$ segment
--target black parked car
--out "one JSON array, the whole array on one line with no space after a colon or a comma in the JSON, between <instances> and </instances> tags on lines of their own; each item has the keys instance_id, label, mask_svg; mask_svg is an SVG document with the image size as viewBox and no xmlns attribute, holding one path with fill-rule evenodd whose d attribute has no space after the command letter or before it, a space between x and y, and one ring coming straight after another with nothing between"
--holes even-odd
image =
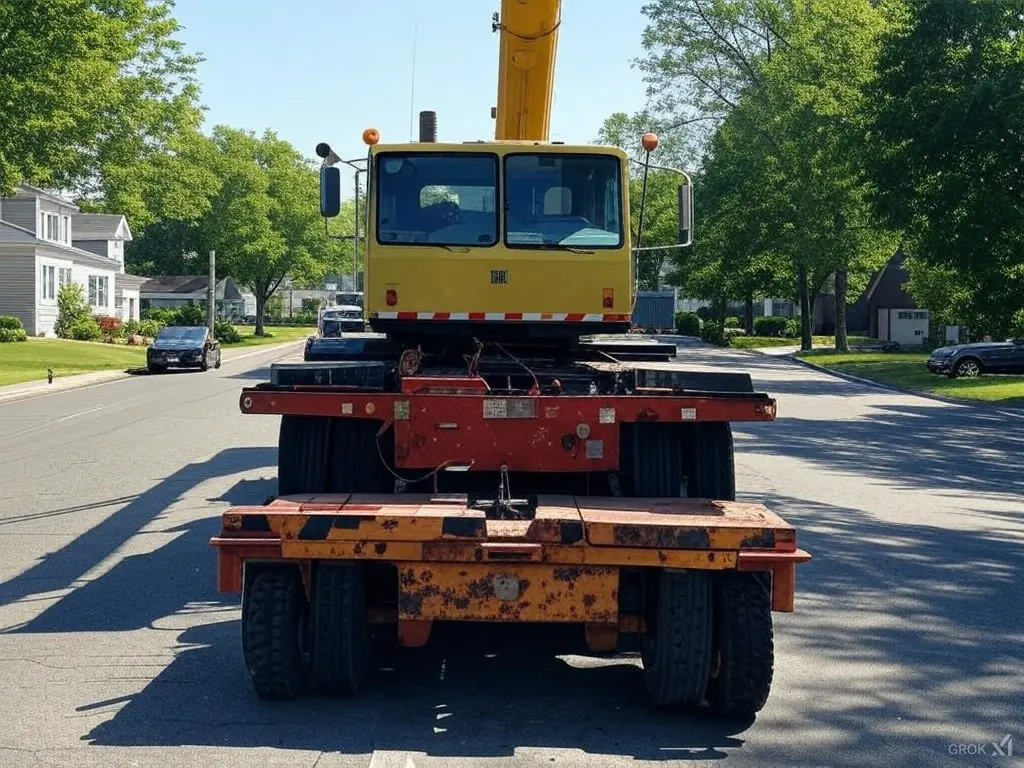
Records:
<instances>
[{"instance_id":1,"label":"black parked car","mask_svg":"<svg viewBox=\"0 0 1024 768\"><path fill-rule=\"evenodd\" d=\"M221 364L221 350L219 342L211 335L207 327L168 326L161 329L147 350L147 368L150 373L157 373L170 367L187 368L197 368L205 372L210 367L219 368Z\"/></svg>"},{"instance_id":2,"label":"black parked car","mask_svg":"<svg viewBox=\"0 0 1024 768\"><path fill-rule=\"evenodd\" d=\"M1024 374L1024 339L1015 339L1004 342L986 342L965 344L939 348L932 352L926 363L927 369L934 373L946 374L951 377L974 377L984 373L1011 374Z\"/></svg>"}]
</instances>

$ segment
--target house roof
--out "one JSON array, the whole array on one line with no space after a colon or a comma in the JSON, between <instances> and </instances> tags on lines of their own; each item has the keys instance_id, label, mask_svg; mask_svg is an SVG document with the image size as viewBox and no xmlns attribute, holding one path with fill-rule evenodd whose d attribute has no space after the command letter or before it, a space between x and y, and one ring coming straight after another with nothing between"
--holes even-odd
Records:
<instances>
[{"instance_id":1,"label":"house roof","mask_svg":"<svg viewBox=\"0 0 1024 768\"><path fill-rule=\"evenodd\" d=\"M118 232L123 224L126 232L125 240L132 240L131 234L124 216L120 214L79 213L72 215L72 236L74 241L82 241L113 240L118 238Z\"/></svg>"},{"instance_id":2,"label":"house roof","mask_svg":"<svg viewBox=\"0 0 1024 768\"><path fill-rule=\"evenodd\" d=\"M112 260L81 249L50 241L36 238L33 232L5 221L0 221L0 244L28 245L53 252L59 258L69 259L78 264L117 271L117 264Z\"/></svg>"},{"instance_id":3,"label":"house roof","mask_svg":"<svg viewBox=\"0 0 1024 768\"><path fill-rule=\"evenodd\" d=\"M209 283L208 275L200 276L158 276L145 279L140 288L140 292L146 294L174 294L187 295L205 292ZM231 278L223 278L217 282L217 293L227 300L238 300L242 298L241 293Z\"/></svg>"},{"instance_id":4,"label":"house roof","mask_svg":"<svg viewBox=\"0 0 1024 768\"><path fill-rule=\"evenodd\" d=\"M64 198L57 193L48 191L31 185L22 183L17 186L17 192L24 196L31 196L40 197L59 204L63 206L73 208L76 212L80 209L72 202Z\"/></svg>"}]
</instances>

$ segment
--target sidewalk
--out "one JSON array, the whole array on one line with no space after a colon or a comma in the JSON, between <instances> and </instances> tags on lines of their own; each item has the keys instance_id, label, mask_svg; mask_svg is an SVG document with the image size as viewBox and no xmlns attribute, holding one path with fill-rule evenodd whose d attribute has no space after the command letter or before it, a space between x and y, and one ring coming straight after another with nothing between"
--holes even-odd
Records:
<instances>
[{"instance_id":1,"label":"sidewalk","mask_svg":"<svg viewBox=\"0 0 1024 768\"><path fill-rule=\"evenodd\" d=\"M124 370L106 370L56 378L51 385L45 379L0 387L0 404L27 398L97 385L128 378L135 375ZM229 363L252 357L285 349L303 344L305 339L271 345L225 350L223 354L223 363Z\"/></svg>"}]
</instances>

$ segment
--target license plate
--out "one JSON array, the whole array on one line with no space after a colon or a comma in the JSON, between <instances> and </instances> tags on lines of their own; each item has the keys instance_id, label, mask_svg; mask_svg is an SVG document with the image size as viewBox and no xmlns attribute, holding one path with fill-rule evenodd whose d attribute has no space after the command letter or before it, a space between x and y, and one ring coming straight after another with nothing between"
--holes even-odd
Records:
<instances>
[{"instance_id":1,"label":"license plate","mask_svg":"<svg viewBox=\"0 0 1024 768\"><path fill-rule=\"evenodd\" d=\"M170 363L178 362L179 359L178 356L168 356L165 360Z\"/></svg>"}]
</instances>

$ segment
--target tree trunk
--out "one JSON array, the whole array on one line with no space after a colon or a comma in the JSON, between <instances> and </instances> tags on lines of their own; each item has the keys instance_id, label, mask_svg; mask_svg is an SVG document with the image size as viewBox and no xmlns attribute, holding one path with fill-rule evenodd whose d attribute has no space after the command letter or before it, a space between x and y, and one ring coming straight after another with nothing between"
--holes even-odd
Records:
<instances>
[{"instance_id":1,"label":"tree trunk","mask_svg":"<svg viewBox=\"0 0 1024 768\"><path fill-rule=\"evenodd\" d=\"M847 291L848 273L844 267L837 270L835 276L835 350L842 352L849 352L847 332L846 310L847 306Z\"/></svg>"},{"instance_id":2,"label":"tree trunk","mask_svg":"<svg viewBox=\"0 0 1024 768\"><path fill-rule=\"evenodd\" d=\"M264 318L265 306L267 298L262 289L256 289L255 294L256 307L255 336L264 336Z\"/></svg>"},{"instance_id":3,"label":"tree trunk","mask_svg":"<svg viewBox=\"0 0 1024 768\"><path fill-rule=\"evenodd\" d=\"M751 337L754 333L754 304L752 295L748 294L745 299L744 320L745 334Z\"/></svg>"},{"instance_id":4,"label":"tree trunk","mask_svg":"<svg viewBox=\"0 0 1024 768\"><path fill-rule=\"evenodd\" d=\"M725 321L727 313L727 298L720 298L717 303L716 308L716 318L720 328L722 328L724 334Z\"/></svg>"},{"instance_id":5,"label":"tree trunk","mask_svg":"<svg viewBox=\"0 0 1024 768\"><path fill-rule=\"evenodd\" d=\"M806 351L812 349L812 319L811 315L812 311L812 304L809 291L807 270L805 265L800 264L797 269L798 273L798 283L801 311L801 350Z\"/></svg>"}]
</instances>

